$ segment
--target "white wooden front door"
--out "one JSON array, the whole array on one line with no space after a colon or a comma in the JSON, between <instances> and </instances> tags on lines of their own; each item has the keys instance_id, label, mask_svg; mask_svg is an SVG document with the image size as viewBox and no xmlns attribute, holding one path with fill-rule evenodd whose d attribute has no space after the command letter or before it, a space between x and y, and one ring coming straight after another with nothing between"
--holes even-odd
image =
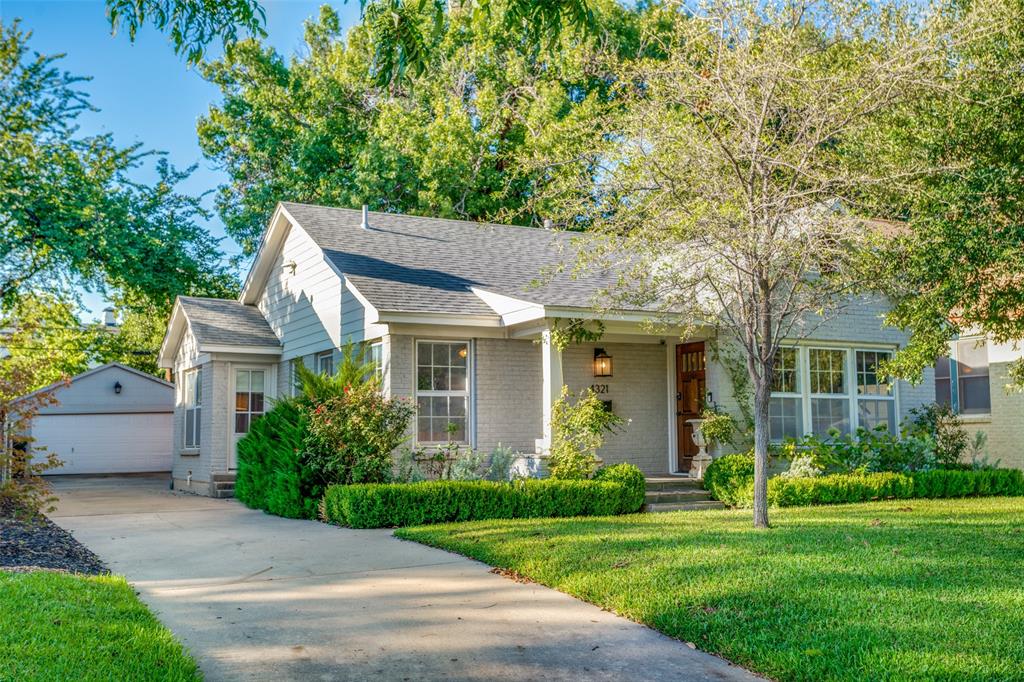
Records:
<instances>
[{"instance_id":1,"label":"white wooden front door","mask_svg":"<svg viewBox=\"0 0 1024 682\"><path fill-rule=\"evenodd\" d=\"M229 456L229 469L237 469L237 442L247 433L253 421L264 413L267 406L270 373L267 368L235 367L233 371L233 438Z\"/></svg>"}]
</instances>

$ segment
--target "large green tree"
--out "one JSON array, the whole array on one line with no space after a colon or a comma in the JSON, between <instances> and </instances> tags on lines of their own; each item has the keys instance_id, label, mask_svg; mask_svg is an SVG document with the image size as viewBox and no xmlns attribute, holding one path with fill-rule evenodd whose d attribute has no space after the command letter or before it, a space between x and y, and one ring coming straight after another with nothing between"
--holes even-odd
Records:
<instances>
[{"instance_id":1,"label":"large green tree","mask_svg":"<svg viewBox=\"0 0 1024 682\"><path fill-rule=\"evenodd\" d=\"M877 287L872 258L882 239L863 218L877 187L893 188L909 196L920 193L920 179L937 170L934 160L914 146L893 154L891 139L876 132L907 109L944 91L951 84L945 43L948 25L942 13L920 18L911 3L864 4L855 0L705 0L683 10L669 6L664 10L672 30L649 39L663 43L668 58L621 63L615 70L619 106L578 137L576 146L555 147L549 158L549 172L568 178L546 186L560 193L557 203L564 220L583 220L592 234L577 266L615 265L622 275L605 300L610 309L623 302L658 309L660 318L699 338L713 338L736 358L752 405L755 465L754 524L768 527L767 490L771 393L792 378L775 372L783 345L813 336L816 329L852 306L863 306L859 295Z\"/></svg>"},{"instance_id":2,"label":"large green tree","mask_svg":"<svg viewBox=\"0 0 1024 682\"><path fill-rule=\"evenodd\" d=\"M526 29L533 44L556 42L564 28L588 29L593 23L592 0L464 0L455 4L444 0L358 0L374 43L373 70L377 82L382 84L402 80L407 73L422 74L431 62L432 51L443 37L446 14L451 10L495 22L503 30L519 33ZM139 29L148 23L169 34L175 52L184 55L192 65L200 61L210 43L219 40L225 48L237 42L240 36L265 37L265 13L258 0L106 0L107 15L114 32L123 27L133 41Z\"/></svg>"},{"instance_id":3,"label":"large green tree","mask_svg":"<svg viewBox=\"0 0 1024 682\"><path fill-rule=\"evenodd\" d=\"M982 330L1001 342L1024 338L1024 4L1019 0L990 0L957 4L955 14L988 16L991 29L979 39L966 40L954 29L949 43L953 45L953 86L909 108L886 133L897 147L912 143L923 148L943 171L926 178L926 191L915 196L917 201L899 201L905 197L889 198L896 217L908 219L911 230L893 249L891 281L897 303L888 321L912 331L911 343L898 357L892 369L903 376L918 377L922 369L947 351L951 336L969 330ZM1015 380L1024 385L1024 363L1017 363ZM973 22L953 22L958 29Z\"/></svg>"},{"instance_id":4,"label":"large green tree","mask_svg":"<svg viewBox=\"0 0 1024 682\"><path fill-rule=\"evenodd\" d=\"M198 131L203 151L227 171L232 183L222 188L217 203L228 232L251 253L277 200L307 201L354 207L366 202L373 209L474 219L494 217L528 223L535 217L522 209L545 178L542 170L526 171L518 161L540 145L552 144L565 118L591 116L594 105L608 90L607 73L594 68L593 52L610 50L624 54L640 52L638 27L644 16L608 0L596 5L594 31L566 31L547 49L530 40L530 29L511 31L488 15L460 10L446 13L425 73L380 86L373 68L377 44L366 24L352 28L343 39L335 12L324 6L319 19L306 25L306 54L287 60L257 41L244 41L230 48L223 59L204 66L204 75L223 89L224 99L199 122Z\"/></svg>"},{"instance_id":5,"label":"large green tree","mask_svg":"<svg viewBox=\"0 0 1024 682\"><path fill-rule=\"evenodd\" d=\"M43 293L62 309L60 318L75 314L77 292L87 288L125 301L124 315L144 314L161 323L176 294L227 295L237 285L224 266L222 250L201 223L209 216L198 198L182 194L176 187L188 175L156 156L156 181L148 185L134 180L142 163L153 155L142 152L140 146L118 147L109 135L82 135L76 124L79 114L92 108L81 86L85 79L63 72L57 64L61 55L41 55L29 51L29 35L16 23L0 23L0 311L24 320L25 301ZM55 316L54 323L31 329L31 336L46 347L45 334L64 334Z\"/></svg>"}]
</instances>

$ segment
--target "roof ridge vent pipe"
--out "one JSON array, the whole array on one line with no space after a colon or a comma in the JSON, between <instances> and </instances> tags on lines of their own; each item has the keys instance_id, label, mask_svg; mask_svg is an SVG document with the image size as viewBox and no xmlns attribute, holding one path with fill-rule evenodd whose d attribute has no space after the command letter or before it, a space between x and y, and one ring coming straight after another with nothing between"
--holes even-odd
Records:
<instances>
[{"instance_id":1,"label":"roof ridge vent pipe","mask_svg":"<svg viewBox=\"0 0 1024 682\"><path fill-rule=\"evenodd\" d=\"M362 208L362 213L361 228L365 230L369 230L370 228L368 218L368 205L363 203Z\"/></svg>"},{"instance_id":2,"label":"roof ridge vent pipe","mask_svg":"<svg viewBox=\"0 0 1024 682\"><path fill-rule=\"evenodd\" d=\"M543 221L543 228L546 230L551 230L552 228L552 222L550 218L545 218Z\"/></svg>"}]
</instances>

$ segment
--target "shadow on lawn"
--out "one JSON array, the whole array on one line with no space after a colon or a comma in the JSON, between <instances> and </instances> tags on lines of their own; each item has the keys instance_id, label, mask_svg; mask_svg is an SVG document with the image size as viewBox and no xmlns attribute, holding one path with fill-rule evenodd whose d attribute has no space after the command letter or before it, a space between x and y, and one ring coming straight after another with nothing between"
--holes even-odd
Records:
<instances>
[{"instance_id":1,"label":"shadow on lawn","mask_svg":"<svg viewBox=\"0 0 1024 682\"><path fill-rule=\"evenodd\" d=\"M1024 597L1013 589L1024 572L1024 503L995 498L987 500L905 501L775 512L776 527L767 532L752 530L749 512L713 512L583 519L488 522L408 530L400 535L473 556L595 603L766 674L784 679L1024 679L1024 647L1019 617Z\"/></svg>"}]
</instances>

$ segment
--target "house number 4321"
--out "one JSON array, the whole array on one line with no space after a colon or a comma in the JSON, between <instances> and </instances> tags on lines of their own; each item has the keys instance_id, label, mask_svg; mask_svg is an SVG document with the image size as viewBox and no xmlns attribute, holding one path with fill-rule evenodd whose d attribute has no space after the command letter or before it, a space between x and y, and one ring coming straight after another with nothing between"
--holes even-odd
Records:
<instances>
[{"instance_id":1,"label":"house number 4321","mask_svg":"<svg viewBox=\"0 0 1024 682\"><path fill-rule=\"evenodd\" d=\"M605 394L609 393L609 384L591 384L590 389L596 394Z\"/></svg>"}]
</instances>

